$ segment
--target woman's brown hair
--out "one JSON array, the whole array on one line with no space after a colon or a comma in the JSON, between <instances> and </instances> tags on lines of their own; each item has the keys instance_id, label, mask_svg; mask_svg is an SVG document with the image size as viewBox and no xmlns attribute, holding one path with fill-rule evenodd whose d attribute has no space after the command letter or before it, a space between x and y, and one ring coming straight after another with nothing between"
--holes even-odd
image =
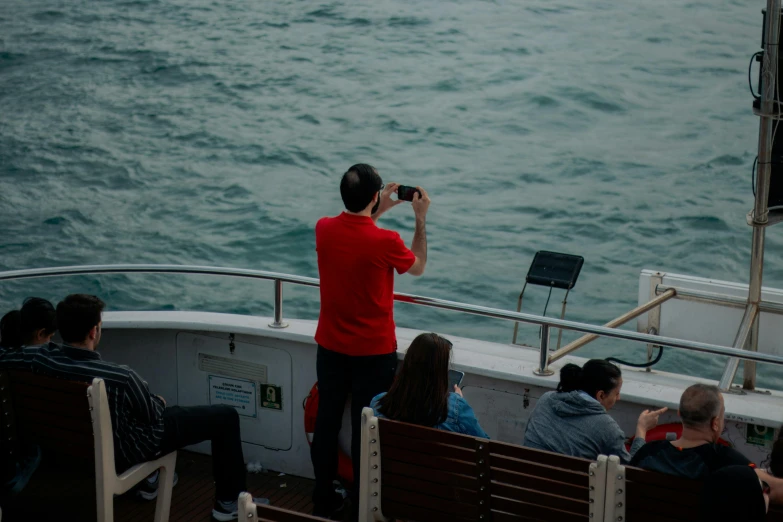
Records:
<instances>
[{"instance_id":1,"label":"woman's brown hair","mask_svg":"<svg viewBox=\"0 0 783 522\"><path fill-rule=\"evenodd\" d=\"M400 371L387 394L379 400L378 411L389 419L426 426L435 426L445 421L448 413L449 381L448 373L451 351L451 342L433 333L425 333L415 337L406 354Z\"/></svg>"}]
</instances>

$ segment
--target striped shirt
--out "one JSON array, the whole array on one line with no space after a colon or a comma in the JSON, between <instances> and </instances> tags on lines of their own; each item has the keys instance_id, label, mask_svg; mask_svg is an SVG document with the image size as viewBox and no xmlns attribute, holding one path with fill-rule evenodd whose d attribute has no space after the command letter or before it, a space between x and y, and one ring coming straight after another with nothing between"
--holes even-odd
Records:
<instances>
[{"instance_id":1,"label":"striped shirt","mask_svg":"<svg viewBox=\"0 0 783 522\"><path fill-rule=\"evenodd\" d=\"M116 467L119 472L133 465L153 459L159 452L164 429L163 416L165 406L162 400L150 392L147 383L134 371L127 366L103 361L97 352L72 346L50 343L46 345L25 347L18 350L10 350L0 355L0 368L25 370L53 377L91 383L94 378L104 379L107 392L114 438Z\"/></svg>"}]
</instances>

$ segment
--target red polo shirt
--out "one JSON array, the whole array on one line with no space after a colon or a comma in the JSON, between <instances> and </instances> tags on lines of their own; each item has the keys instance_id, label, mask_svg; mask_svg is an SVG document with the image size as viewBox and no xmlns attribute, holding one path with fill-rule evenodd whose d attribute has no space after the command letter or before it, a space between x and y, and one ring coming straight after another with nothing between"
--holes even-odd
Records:
<instances>
[{"instance_id":1,"label":"red polo shirt","mask_svg":"<svg viewBox=\"0 0 783 522\"><path fill-rule=\"evenodd\" d=\"M398 233L377 227L372 218L343 213L335 217L325 217L319 220L315 227L319 269L321 302L319 320L315 338L316 342L327 349L348 355L382 355L395 351L397 346L393 310L394 269L401 274L407 272L415 261L415 255L405 245Z\"/></svg>"}]
</instances>

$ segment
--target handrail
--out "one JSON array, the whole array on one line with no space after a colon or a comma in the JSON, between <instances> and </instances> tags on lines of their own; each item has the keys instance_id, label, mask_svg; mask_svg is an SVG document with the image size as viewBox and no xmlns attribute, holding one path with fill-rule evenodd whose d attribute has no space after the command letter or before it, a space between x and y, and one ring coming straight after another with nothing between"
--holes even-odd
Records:
<instances>
[{"instance_id":1,"label":"handrail","mask_svg":"<svg viewBox=\"0 0 783 522\"><path fill-rule=\"evenodd\" d=\"M315 278L265 271L246 269L188 265L148 264L116 264L114 265L89 265L28 269L0 272L0 281L20 279L91 274L130 273L170 273L215 275L254 278L269 280L275 280L314 287L319 287L319 280Z\"/></svg>"},{"instance_id":2,"label":"handrail","mask_svg":"<svg viewBox=\"0 0 783 522\"><path fill-rule=\"evenodd\" d=\"M652 335L626 330L621 330L572 321L457 302L423 296L395 292L394 297L396 301L434 308L454 311L503 320L517 321L549 328L558 328L606 337L706 353L752 361L783 365L783 356L748 351L712 344ZM168 273L216 275L260 279L276 281L275 296L275 322L271 326L279 328L285 327L282 318L282 282L314 287L320 286L318 279L281 273L247 269L184 265L118 264L58 267L20 270L0 272L0 281L60 276L121 273ZM536 372L543 375L549 374L548 340L542 336L540 365Z\"/></svg>"}]
</instances>

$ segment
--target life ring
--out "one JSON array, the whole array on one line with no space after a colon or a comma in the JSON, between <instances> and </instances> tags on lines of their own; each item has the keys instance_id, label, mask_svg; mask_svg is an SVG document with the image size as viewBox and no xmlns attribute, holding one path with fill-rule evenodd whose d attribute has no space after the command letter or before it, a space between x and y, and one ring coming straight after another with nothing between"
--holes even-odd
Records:
<instances>
[{"instance_id":1,"label":"life ring","mask_svg":"<svg viewBox=\"0 0 783 522\"><path fill-rule=\"evenodd\" d=\"M668 434L674 434L674 439L679 439L682 434L682 423L669 423L667 424L659 425L648 431L644 441L649 442L663 440L668 440ZM630 450L630 448L635 438L635 435L626 441L626 449ZM719 437L717 444L730 447L730 443Z\"/></svg>"},{"instance_id":2,"label":"life ring","mask_svg":"<svg viewBox=\"0 0 783 522\"><path fill-rule=\"evenodd\" d=\"M316 424L316 420L319 402L319 398L318 383L316 382L303 402L304 412L304 427L307 440L309 445L312 445L313 438ZM338 464L337 473L340 478L349 485L353 483L353 468L351 459L338 445Z\"/></svg>"}]
</instances>

